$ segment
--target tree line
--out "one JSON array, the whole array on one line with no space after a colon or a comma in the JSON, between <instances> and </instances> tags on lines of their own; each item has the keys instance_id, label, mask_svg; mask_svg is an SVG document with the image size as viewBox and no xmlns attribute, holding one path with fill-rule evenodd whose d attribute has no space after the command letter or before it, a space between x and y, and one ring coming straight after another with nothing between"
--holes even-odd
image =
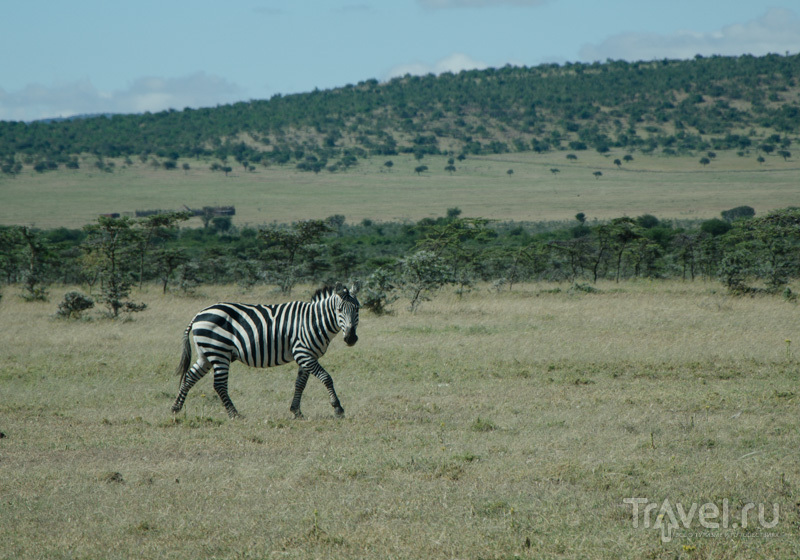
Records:
<instances>
[{"instance_id":1,"label":"tree line","mask_svg":"<svg viewBox=\"0 0 800 560\"><path fill-rule=\"evenodd\" d=\"M414 223L364 221L349 225L344 216L251 228L234 228L229 217L219 217L200 228L179 227L192 213L171 212L139 218L102 216L82 229L40 230L24 226L0 227L0 272L3 284L19 286L21 298L47 301L51 284L82 285L88 293L71 292L62 304L61 315L76 316L96 302L104 306L106 314L113 317L144 310L144 305L131 300L134 287L156 283L163 292L193 293L204 284L237 284L244 290L259 284L273 285L281 293L290 293L298 283L322 283L345 279L360 279L364 306L377 313L387 312L397 300L405 300L412 311L444 285L452 285L460 292L487 283L494 290L512 289L516 283L543 280L561 282L573 289L591 291L598 280L622 281L633 278L718 280L733 294L779 294L794 299L789 283L800 275L800 208L788 208L757 216L751 207L743 206L724 211L718 219L683 223L659 219L651 214L590 222L583 213L576 214L574 222L514 223L462 217L459 208L450 208L441 218L427 218Z\"/></svg>"},{"instance_id":2,"label":"tree line","mask_svg":"<svg viewBox=\"0 0 800 560\"><path fill-rule=\"evenodd\" d=\"M27 165L41 173L78 167L80 154L94 154L102 170L114 172L112 159L148 158L166 169L177 169L178 158L234 160L248 170L257 165L293 165L304 171L347 171L363 157L408 154L491 154L522 151L587 150L608 151L613 148L669 155L731 150L761 158L788 153L800 124L800 104L797 100L800 55L736 56L697 57L692 60L549 64L532 67L509 67L422 76L403 76L381 84L375 79L344 87L209 108L176 110L132 115L110 115L53 121L0 122L0 172L12 177ZM219 170L231 171L232 165L223 162Z\"/></svg>"}]
</instances>

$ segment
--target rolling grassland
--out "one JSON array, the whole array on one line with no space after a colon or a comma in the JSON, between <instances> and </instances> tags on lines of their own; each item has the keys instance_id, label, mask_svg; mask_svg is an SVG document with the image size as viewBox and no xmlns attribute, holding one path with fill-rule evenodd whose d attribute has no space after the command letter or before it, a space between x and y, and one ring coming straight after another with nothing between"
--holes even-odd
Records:
<instances>
[{"instance_id":1,"label":"rolling grassland","mask_svg":"<svg viewBox=\"0 0 800 560\"><path fill-rule=\"evenodd\" d=\"M362 315L357 346L348 349L338 338L321 362L331 372L347 415L335 420L322 384L311 379L302 402L306 420L291 420L288 409L296 370L291 366L256 371L235 363L230 376L231 397L246 418L229 421L207 377L192 390L182 414L172 416L181 333L195 312L214 301L275 302L277 297L263 288L243 294L233 287L205 287L197 298L163 295L154 286L132 296L149 307L128 321L109 321L93 310L89 320L66 322L51 317L65 289L53 289L50 303L26 303L8 286L0 303L0 526L0 558L716 558L796 558L800 553L800 399L800 330L796 305L774 297L730 298L714 282L603 282L593 294L564 285L529 284L499 294L482 287L461 297L445 290L412 315L399 300L390 316ZM301 287L294 296L308 298L312 287Z\"/></svg>"},{"instance_id":2,"label":"rolling grassland","mask_svg":"<svg viewBox=\"0 0 800 560\"><path fill-rule=\"evenodd\" d=\"M177 169L169 171L140 163L116 162L113 174L97 170L90 156L83 159L80 170L37 173L27 167L17 178L0 177L0 224L77 228L94 221L99 214L140 210L227 205L236 206L235 224L239 226L324 218L334 214L344 214L351 224L366 218L379 221L403 221L442 216L447 208L459 207L465 215L508 221L572 220L577 212L584 212L589 220L653 214L663 219L709 219L730 208L748 204L760 214L776 208L800 205L797 181L800 170L795 161L769 155L764 164L757 163L754 155L743 156L721 151L710 165L701 166L697 158L636 155L634 160L617 167L612 161L623 158L624 153L577 152L578 160L567 160L565 151L538 155L531 152L470 157L456 164L456 173L445 172L446 157L428 155L419 162L409 155L372 157L346 172L300 172L293 165L258 167L250 173L234 162L231 174L210 171L208 160L180 160ZM413 169L424 164L430 170L417 174ZM395 164L389 169L383 164L390 159ZM180 169L183 163L191 165L187 172ZM188 225L201 225L198 217Z\"/></svg>"}]
</instances>

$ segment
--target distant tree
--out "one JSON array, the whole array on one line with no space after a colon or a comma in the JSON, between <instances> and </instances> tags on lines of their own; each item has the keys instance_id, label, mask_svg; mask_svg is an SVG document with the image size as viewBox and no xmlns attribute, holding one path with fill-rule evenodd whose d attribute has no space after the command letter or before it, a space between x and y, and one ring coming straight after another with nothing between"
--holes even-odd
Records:
<instances>
[{"instance_id":1,"label":"distant tree","mask_svg":"<svg viewBox=\"0 0 800 560\"><path fill-rule=\"evenodd\" d=\"M326 218L327 223L329 224L332 230L340 234L343 227L346 221L346 216L342 214L335 214Z\"/></svg>"},{"instance_id":2,"label":"distant tree","mask_svg":"<svg viewBox=\"0 0 800 560\"><path fill-rule=\"evenodd\" d=\"M627 163L629 163L634 160L633 156L629 154L625 154L627 155L623 156L623 160Z\"/></svg>"},{"instance_id":3,"label":"distant tree","mask_svg":"<svg viewBox=\"0 0 800 560\"><path fill-rule=\"evenodd\" d=\"M222 233L230 231L232 227L232 218L229 216L215 216L212 220L211 224L214 231L218 233Z\"/></svg>"},{"instance_id":4,"label":"distant tree","mask_svg":"<svg viewBox=\"0 0 800 560\"><path fill-rule=\"evenodd\" d=\"M165 170L172 170L177 168L177 163L175 160L169 159L164 161L162 165Z\"/></svg>"},{"instance_id":5,"label":"distant tree","mask_svg":"<svg viewBox=\"0 0 800 560\"><path fill-rule=\"evenodd\" d=\"M594 171L596 172L593 172L593 177L594 175L595 179L598 179L603 175L602 172L598 171Z\"/></svg>"},{"instance_id":6,"label":"distant tree","mask_svg":"<svg viewBox=\"0 0 800 560\"><path fill-rule=\"evenodd\" d=\"M48 297L45 280L45 262L50 249L43 235L38 231L26 226L18 226L16 229L23 246L22 256L26 262L23 271L23 282L24 290L22 297L27 301L46 301Z\"/></svg>"},{"instance_id":7,"label":"distant tree","mask_svg":"<svg viewBox=\"0 0 800 560\"><path fill-rule=\"evenodd\" d=\"M766 163L764 162L766 161L765 158L763 156L758 156L757 160L756 161L760 164Z\"/></svg>"},{"instance_id":8,"label":"distant tree","mask_svg":"<svg viewBox=\"0 0 800 560\"><path fill-rule=\"evenodd\" d=\"M422 302L430 299L430 294L450 281L449 272L444 260L434 252L429 250L420 250L398 261L399 272L396 280L401 289L409 299L409 309L413 314Z\"/></svg>"},{"instance_id":9,"label":"distant tree","mask_svg":"<svg viewBox=\"0 0 800 560\"><path fill-rule=\"evenodd\" d=\"M453 208L448 208L446 211L446 215L448 220L454 220L458 218L462 214L462 210L460 208L456 207L451 207Z\"/></svg>"},{"instance_id":10,"label":"distant tree","mask_svg":"<svg viewBox=\"0 0 800 560\"><path fill-rule=\"evenodd\" d=\"M184 169L185 174L188 174L188 172L190 169L190 164L188 163L183 163L182 166L183 171Z\"/></svg>"},{"instance_id":11,"label":"distant tree","mask_svg":"<svg viewBox=\"0 0 800 560\"><path fill-rule=\"evenodd\" d=\"M177 269L182 265L188 262L188 258L182 249L163 248L157 251L155 255L156 268L160 279L162 283L162 293L166 294L169 281Z\"/></svg>"},{"instance_id":12,"label":"distant tree","mask_svg":"<svg viewBox=\"0 0 800 560\"><path fill-rule=\"evenodd\" d=\"M87 234L85 245L87 252L97 255L96 264L102 283L102 295L100 299L109 309L109 315L114 318L118 317L120 311L131 312L143 311L146 307L145 303L139 304L127 300L131 289L130 281L132 264L132 255L131 250L134 245L134 234L132 221L128 217L115 218L100 216L95 224L90 224L84 228Z\"/></svg>"},{"instance_id":13,"label":"distant tree","mask_svg":"<svg viewBox=\"0 0 800 560\"><path fill-rule=\"evenodd\" d=\"M392 171L391 170L394 165L393 161L392 160L388 160L383 164L388 170Z\"/></svg>"},{"instance_id":14,"label":"distant tree","mask_svg":"<svg viewBox=\"0 0 800 560\"><path fill-rule=\"evenodd\" d=\"M200 217L204 228L208 229L215 215L215 212L213 208L209 206L204 206L201 211Z\"/></svg>"},{"instance_id":15,"label":"distant tree","mask_svg":"<svg viewBox=\"0 0 800 560\"><path fill-rule=\"evenodd\" d=\"M706 166L710 164L711 163L710 159L706 157L702 157L699 161L700 164L704 166Z\"/></svg>"},{"instance_id":16,"label":"distant tree","mask_svg":"<svg viewBox=\"0 0 800 560\"><path fill-rule=\"evenodd\" d=\"M586 220L586 216L584 212L580 212L575 215L575 219L581 224L584 224Z\"/></svg>"},{"instance_id":17,"label":"distant tree","mask_svg":"<svg viewBox=\"0 0 800 560\"><path fill-rule=\"evenodd\" d=\"M135 244L139 258L139 288L141 289L143 285L146 255L152 244L156 239L160 239L164 240L168 238L171 230L175 228L179 222L185 221L192 217L193 213L186 211L178 211L159 214L154 214L138 220L132 224L135 228L131 233L132 240Z\"/></svg>"},{"instance_id":18,"label":"distant tree","mask_svg":"<svg viewBox=\"0 0 800 560\"><path fill-rule=\"evenodd\" d=\"M224 166L220 169L225 173L226 178L231 171L232 173L232 167L228 166Z\"/></svg>"},{"instance_id":19,"label":"distant tree","mask_svg":"<svg viewBox=\"0 0 800 560\"><path fill-rule=\"evenodd\" d=\"M269 264L267 268L275 280L282 293L289 294L297 281L307 275L309 264L310 256L323 237L331 231L331 225L325 220L308 220L294 223L289 228L278 226L268 226L260 231L259 238L265 245L265 250L261 257Z\"/></svg>"},{"instance_id":20,"label":"distant tree","mask_svg":"<svg viewBox=\"0 0 800 560\"><path fill-rule=\"evenodd\" d=\"M556 168L550 168L550 172L555 176L559 173L560 173L560 169Z\"/></svg>"},{"instance_id":21,"label":"distant tree","mask_svg":"<svg viewBox=\"0 0 800 560\"><path fill-rule=\"evenodd\" d=\"M572 161L576 161L578 158L575 154L569 153L571 154L567 154L566 159Z\"/></svg>"},{"instance_id":22,"label":"distant tree","mask_svg":"<svg viewBox=\"0 0 800 560\"><path fill-rule=\"evenodd\" d=\"M428 167L425 165L422 165L415 167L414 171L419 175L424 172L428 171Z\"/></svg>"},{"instance_id":23,"label":"distant tree","mask_svg":"<svg viewBox=\"0 0 800 560\"><path fill-rule=\"evenodd\" d=\"M777 154L784 158L784 161L786 161L791 157L791 153L787 150L779 150Z\"/></svg>"},{"instance_id":24,"label":"distant tree","mask_svg":"<svg viewBox=\"0 0 800 560\"><path fill-rule=\"evenodd\" d=\"M456 171L456 167L454 165L450 164L450 165L445 166L444 170L447 171L452 174L452 173Z\"/></svg>"},{"instance_id":25,"label":"distant tree","mask_svg":"<svg viewBox=\"0 0 800 560\"><path fill-rule=\"evenodd\" d=\"M716 158L717 156L717 155L715 152L711 151L707 152L707 153L708 158L712 159L712 160Z\"/></svg>"},{"instance_id":26,"label":"distant tree","mask_svg":"<svg viewBox=\"0 0 800 560\"><path fill-rule=\"evenodd\" d=\"M728 222L732 222L738 219L744 219L751 218L755 216L755 211L752 207L748 206L739 206L737 207L723 211L721 213L722 218Z\"/></svg>"},{"instance_id":27,"label":"distant tree","mask_svg":"<svg viewBox=\"0 0 800 560\"><path fill-rule=\"evenodd\" d=\"M657 217L650 214L645 214L636 218L636 223L641 227L645 229L651 229L659 226L660 222Z\"/></svg>"},{"instance_id":28,"label":"distant tree","mask_svg":"<svg viewBox=\"0 0 800 560\"><path fill-rule=\"evenodd\" d=\"M716 218L704 221L701 225L701 231L702 231L716 237L727 233L732 227L730 222Z\"/></svg>"}]
</instances>

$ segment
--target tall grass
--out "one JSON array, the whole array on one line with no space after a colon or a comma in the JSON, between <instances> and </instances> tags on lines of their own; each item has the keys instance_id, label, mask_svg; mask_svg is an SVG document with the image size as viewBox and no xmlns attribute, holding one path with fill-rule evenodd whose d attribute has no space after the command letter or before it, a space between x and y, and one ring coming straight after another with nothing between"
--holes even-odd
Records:
<instances>
[{"instance_id":1,"label":"tall grass","mask_svg":"<svg viewBox=\"0 0 800 560\"><path fill-rule=\"evenodd\" d=\"M263 289L242 295L230 287L205 287L201 298L164 297L154 288L137 295L149 308L128 322L100 319L67 323L53 318L55 303L25 303L8 288L0 306L0 388L0 525L0 558L272 558L513 558L794 558L800 553L797 536L800 484L796 305L772 298L730 298L709 284L631 282L599 285L599 293L570 292L567 286L529 285L497 294L481 288L461 297L446 291L411 315L399 301L391 316L363 315L355 348L336 341L321 362L333 376L348 417L336 421L321 383L310 381L304 400L305 422L289 419L295 367L254 370L235 364L230 375L231 395L245 419L229 421L207 378L191 390L185 411L174 419L169 411L178 383L171 373L178 360L181 333L196 310L216 300L277 301ZM683 536L664 543L658 530L633 526L631 507L622 500L638 497L684 504L727 501L737 513L747 503L780 503L780 520L772 535L748 538L736 533Z\"/></svg>"}]
</instances>

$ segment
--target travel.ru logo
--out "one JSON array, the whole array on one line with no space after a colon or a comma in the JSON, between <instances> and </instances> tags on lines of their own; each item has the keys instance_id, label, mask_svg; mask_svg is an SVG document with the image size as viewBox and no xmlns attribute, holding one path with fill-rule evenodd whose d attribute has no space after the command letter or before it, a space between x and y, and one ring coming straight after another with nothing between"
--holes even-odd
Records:
<instances>
[{"instance_id":1,"label":"travel.ru logo","mask_svg":"<svg viewBox=\"0 0 800 560\"><path fill-rule=\"evenodd\" d=\"M673 503L667 498L662 503L652 502L646 498L624 498L623 502L632 506L633 527L660 530L662 542L669 542L676 537L772 537L780 535L764 530L776 528L780 520L780 507L778 503L766 505L762 503L757 504L752 502L744 504L739 512L731 513L728 498L722 500L721 508L715 503L709 502L701 504L693 503L687 508L680 502ZM771 520L767 517L771 509Z\"/></svg>"}]
</instances>

